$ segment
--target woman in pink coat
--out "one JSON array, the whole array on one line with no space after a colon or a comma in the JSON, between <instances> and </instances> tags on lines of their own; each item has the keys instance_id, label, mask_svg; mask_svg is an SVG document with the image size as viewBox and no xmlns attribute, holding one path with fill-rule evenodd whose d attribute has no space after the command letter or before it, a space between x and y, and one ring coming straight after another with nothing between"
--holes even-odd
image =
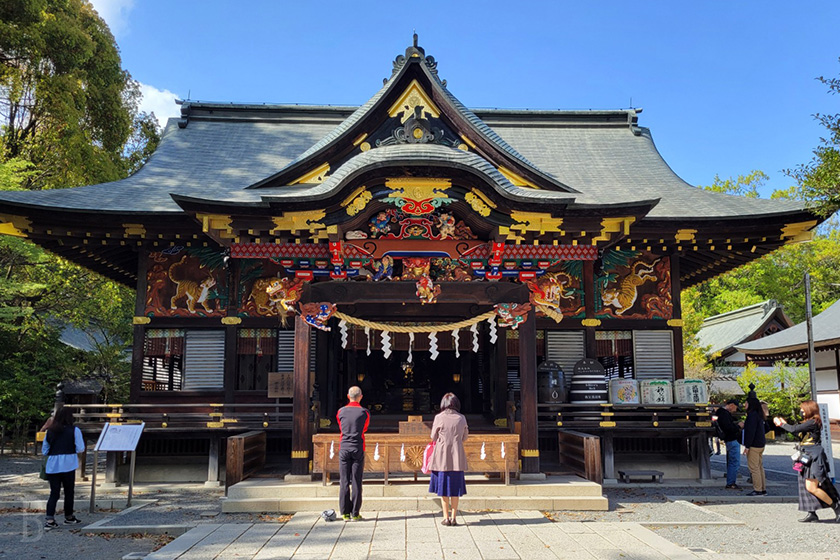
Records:
<instances>
[{"instance_id":1,"label":"woman in pink coat","mask_svg":"<svg viewBox=\"0 0 840 560\"><path fill-rule=\"evenodd\" d=\"M468 427L464 415L460 414L460 400L452 393L447 393L442 397L439 414L435 417L432 428L431 439L435 444L430 463L431 477L429 491L435 493L441 497L444 518L442 524L446 526L456 526L459 498L466 493L464 472L467 466L464 444L468 437Z\"/></svg>"}]
</instances>

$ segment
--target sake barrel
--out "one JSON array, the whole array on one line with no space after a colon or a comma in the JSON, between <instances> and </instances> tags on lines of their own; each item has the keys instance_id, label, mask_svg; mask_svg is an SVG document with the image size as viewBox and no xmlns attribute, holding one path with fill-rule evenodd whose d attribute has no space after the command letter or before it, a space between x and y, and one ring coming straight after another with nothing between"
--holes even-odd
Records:
<instances>
[{"instance_id":1,"label":"sake barrel","mask_svg":"<svg viewBox=\"0 0 840 560\"><path fill-rule=\"evenodd\" d=\"M544 362L537 368L538 388L538 402L551 404L558 403L566 403L566 397L565 375L561 367L556 362Z\"/></svg>"},{"instance_id":2,"label":"sake barrel","mask_svg":"<svg viewBox=\"0 0 840 560\"><path fill-rule=\"evenodd\" d=\"M680 404L691 404L708 403L708 389L705 381L700 379L681 379L674 382L675 403Z\"/></svg>"},{"instance_id":3,"label":"sake barrel","mask_svg":"<svg viewBox=\"0 0 840 560\"><path fill-rule=\"evenodd\" d=\"M597 360L591 359L584 359L577 362L574 366L570 389L570 402L574 404L596 404L608 402L608 391L604 373L604 368Z\"/></svg>"},{"instance_id":4,"label":"sake barrel","mask_svg":"<svg viewBox=\"0 0 840 560\"><path fill-rule=\"evenodd\" d=\"M640 399L638 383L635 379L612 379L609 383L609 399L612 404L640 404Z\"/></svg>"},{"instance_id":5,"label":"sake barrel","mask_svg":"<svg viewBox=\"0 0 840 560\"><path fill-rule=\"evenodd\" d=\"M673 403L673 391L671 381L666 379L653 379L649 380L643 380L640 382L641 404L647 404L664 405Z\"/></svg>"}]
</instances>

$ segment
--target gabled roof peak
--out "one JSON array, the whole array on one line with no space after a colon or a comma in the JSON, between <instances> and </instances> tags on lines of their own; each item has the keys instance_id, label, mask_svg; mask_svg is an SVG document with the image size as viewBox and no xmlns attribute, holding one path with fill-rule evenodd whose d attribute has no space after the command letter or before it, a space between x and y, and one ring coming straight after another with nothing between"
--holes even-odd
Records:
<instances>
[{"instance_id":1,"label":"gabled roof peak","mask_svg":"<svg viewBox=\"0 0 840 560\"><path fill-rule=\"evenodd\" d=\"M432 75L437 76L437 63L433 56L425 56L425 50L418 45L418 36L416 32L413 35L413 44L405 49L405 55L398 55L395 59L393 63L392 73L391 77L394 77L405 65L408 61L417 61L425 64ZM441 83L446 88L446 82L444 79ZM387 83L387 78L382 82Z\"/></svg>"}]
</instances>

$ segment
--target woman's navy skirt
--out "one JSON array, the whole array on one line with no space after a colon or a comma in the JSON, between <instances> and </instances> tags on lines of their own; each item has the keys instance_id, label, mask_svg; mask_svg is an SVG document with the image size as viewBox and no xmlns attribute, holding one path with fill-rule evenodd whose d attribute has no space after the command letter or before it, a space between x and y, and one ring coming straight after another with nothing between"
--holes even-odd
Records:
<instances>
[{"instance_id":1,"label":"woman's navy skirt","mask_svg":"<svg viewBox=\"0 0 840 560\"><path fill-rule=\"evenodd\" d=\"M432 471L430 481L429 492L435 493L439 496L454 497L459 497L466 494L465 476L463 471Z\"/></svg>"}]
</instances>

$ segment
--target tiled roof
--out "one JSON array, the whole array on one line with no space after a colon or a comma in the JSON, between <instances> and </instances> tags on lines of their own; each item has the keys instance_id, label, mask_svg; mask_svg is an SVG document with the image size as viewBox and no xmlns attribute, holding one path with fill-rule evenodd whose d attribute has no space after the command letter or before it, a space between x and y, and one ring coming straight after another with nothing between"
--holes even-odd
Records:
<instances>
[{"instance_id":1,"label":"tiled roof","mask_svg":"<svg viewBox=\"0 0 840 560\"><path fill-rule=\"evenodd\" d=\"M195 104L214 116L191 116L186 128L176 127L176 119L171 119L158 150L141 170L125 180L97 185L49 191L0 192L0 201L46 206L56 209L93 210L123 213L138 212L181 212L169 194L217 200L252 200L252 194L242 190L279 171L325 137L336 134L336 126L349 116L349 108L280 106L250 106L249 119L224 114L229 104ZM661 202L648 215L649 219L728 218L785 213L802 209L804 204L792 201L751 199L704 191L686 184L664 163L647 129L636 129L627 123L628 112L507 111L478 111L485 125L497 131L503 146L515 146L515 152L560 182L580 192L573 195L577 204L628 204L660 198ZM544 191L529 191L526 195L538 198L548 196Z\"/></svg>"},{"instance_id":2,"label":"tiled roof","mask_svg":"<svg viewBox=\"0 0 840 560\"><path fill-rule=\"evenodd\" d=\"M782 322L787 320L783 313L782 308L775 300L769 300L705 319L702 326L697 335L698 341L703 348L707 347L710 354L726 350L755 335L778 313Z\"/></svg>"},{"instance_id":3,"label":"tiled roof","mask_svg":"<svg viewBox=\"0 0 840 560\"><path fill-rule=\"evenodd\" d=\"M778 354L803 350L807 348L807 326L805 321L790 328L751 342L736 345L737 350L749 355ZM840 344L840 299L828 308L812 318L813 336L815 347L828 346Z\"/></svg>"}]
</instances>

